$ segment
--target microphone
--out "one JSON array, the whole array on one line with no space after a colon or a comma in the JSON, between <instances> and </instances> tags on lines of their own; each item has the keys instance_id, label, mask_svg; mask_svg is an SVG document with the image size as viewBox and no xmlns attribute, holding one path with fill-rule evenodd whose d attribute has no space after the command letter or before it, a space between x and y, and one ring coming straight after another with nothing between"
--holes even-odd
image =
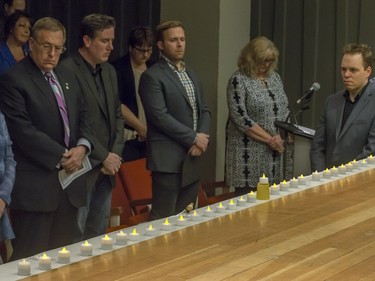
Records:
<instances>
[{"instance_id":1,"label":"microphone","mask_svg":"<svg viewBox=\"0 0 375 281\"><path fill-rule=\"evenodd\" d=\"M320 87L319 83L315 82L304 94L301 98L297 100L297 104L299 104L303 101L305 101L303 100L309 101L316 90L317 92L320 88Z\"/></svg>"}]
</instances>

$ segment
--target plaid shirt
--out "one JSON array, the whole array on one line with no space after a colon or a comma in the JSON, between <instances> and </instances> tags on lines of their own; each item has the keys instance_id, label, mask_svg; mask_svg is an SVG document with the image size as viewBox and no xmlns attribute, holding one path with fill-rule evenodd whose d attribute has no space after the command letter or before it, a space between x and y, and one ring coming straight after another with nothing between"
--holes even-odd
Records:
<instances>
[{"instance_id":1,"label":"plaid shirt","mask_svg":"<svg viewBox=\"0 0 375 281\"><path fill-rule=\"evenodd\" d=\"M181 60L181 69L179 70L176 65L173 64L169 59L162 55L162 58L165 59L172 71L177 74L178 77L185 89L192 109L193 111L193 120L194 130L197 130L198 116L196 98L195 87L193 82L186 71L185 63Z\"/></svg>"}]
</instances>

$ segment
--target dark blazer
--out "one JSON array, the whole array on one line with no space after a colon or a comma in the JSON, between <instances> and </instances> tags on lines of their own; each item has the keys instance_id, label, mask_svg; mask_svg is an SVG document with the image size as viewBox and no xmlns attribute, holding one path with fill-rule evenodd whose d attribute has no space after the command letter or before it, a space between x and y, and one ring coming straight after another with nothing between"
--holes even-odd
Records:
<instances>
[{"instance_id":1,"label":"dark blazer","mask_svg":"<svg viewBox=\"0 0 375 281\"><path fill-rule=\"evenodd\" d=\"M185 89L177 76L170 68L165 60L161 59L142 74L139 89L140 96L145 110L147 121L147 167L152 171L172 173L180 173L189 149L192 145L198 132L209 134L210 113L206 104L203 98L203 91L201 83L197 76L191 69L187 68L187 72L195 85L197 106L198 110L198 121L197 132L193 128L193 112Z\"/></svg>"},{"instance_id":2,"label":"dark blazer","mask_svg":"<svg viewBox=\"0 0 375 281\"><path fill-rule=\"evenodd\" d=\"M57 166L65 150L63 123L53 91L40 70L28 56L0 77L0 108L6 118L10 136L13 142L13 152L17 162L15 183L13 189L11 207L15 209L30 211L52 211L57 208L62 189L58 179L58 171ZM76 79L71 71L59 65L54 70L63 90L68 112L70 128L70 141L69 148L75 146L79 138L83 137L92 142L91 127L88 121L86 108L83 100L79 92L80 88ZM74 206L79 207L86 204L87 191L84 175L71 183L66 189L69 199Z\"/></svg>"},{"instance_id":3,"label":"dark blazer","mask_svg":"<svg viewBox=\"0 0 375 281\"><path fill-rule=\"evenodd\" d=\"M135 116L138 116L138 108L136 98L136 89L134 77L129 54L125 55L125 56L121 57L113 62L112 63L115 69L116 69L118 84L119 91L119 95L121 103L125 105L132 111ZM153 63L153 62L149 60L146 63L148 69ZM134 130L134 129L125 124L125 127L128 129Z\"/></svg>"},{"instance_id":4,"label":"dark blazer","mask_svg":"<svg viewBox=\"0 0 375 281\"><path fill-rule=\"evenodd\" d=\"M70 57L64 60L61 64L72 70L77 78L86 101L89 118L93 125L95 138L94 145L94 149L90 155L90 158L95 166L100 167L102 163L111 151L121 156L123 145L123 122L118 94L118 90L116 73L112 65L108 63L101 63L104 89L106 94L106 105L101 102L94 79L82 57L76 52Z\"/></svg>"},{"instance_id":5,"label":"dark blazer","mask_svg":"<svg viewBox=\"0 0 375 281\"><path fill-rule=\"evenodd\" d=\"M357 160L365 158L371 154L375 154L375 84L369 83L368 87L363 93L355 107L351 113L342 130L341 129L342 118L345 105L345 99L343 95L344 91L335 94L327 98L323 112L320 118L312 144L310 153L311 165L312 170L320 171L324 169L345 164L355 159Z\"/></svg>"}]
</instances>

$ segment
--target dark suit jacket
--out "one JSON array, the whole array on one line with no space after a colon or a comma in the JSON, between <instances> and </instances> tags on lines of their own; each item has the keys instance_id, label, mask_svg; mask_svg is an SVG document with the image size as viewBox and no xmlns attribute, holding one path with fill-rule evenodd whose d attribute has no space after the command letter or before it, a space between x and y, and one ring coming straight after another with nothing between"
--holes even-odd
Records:
<instances>
[{"instance_id":1,"label":"dark suit jacket","mask_svg":"<svg viewBox=\"0 0 375 281\"><path fill-rule=\"evenodd\" d=\"M93 164L98 167L101 167L101 163L105 160L110 151L121 156L123 145L123 122L118 94L118 90L116 73L112 65L108 63L101 63L104 89L106 94L107 105L103 105L100 99L94 79L82 57L77 52L62 62L62 64L74 72L79 82L81 89L86 101L89 118L93 125L95 138L94 145L94 149L90 155Z\"/></svg>"},{"instance_id":2,"label":"dark suit jacket","mask_svg":"<svg viewBox=\"0 0 375 281\"><path fill-rule=\"evenodd\" d=\"M193 128L193 111L190 105L186 91L178 77L170 68L165 60L162 59L142 74L139 89L140 96L146 113L148 131L147 132L147 167L152 171L172 173L180 173L189 149L192 145L198 132L209 134L209 129L210 113L206 104L203 99L203 90L200 81L197 76L191 69L187 68L187 72L195 85L197 106L198 110L198 121L197 132Z\"/></svg>"},{"instance_id":3,"label":"dark suit jacket","mask_svg":"<svg viewBox=\"0 0 375 281\"><path fill-rule=\"evenodd\" d=\"M311 167L313 171L320 171L324 169L345 164L355 159L357 160L365 158L371 154L375 154L375 85L371 82L363 93L351 114L345 124L341 131L341 124L345 103L345 99L343 95L344 91L335 94L327 98L324 110L320 118L312 144L310 153L311 163Z\"/></svg>"},{"instance_id":4,"label":"dark suit jacket","mask_svg":"<svg viewBox=\"0 0 375 281\"><path fill-rule=\"evenodd\" d=\"M58 171L56 167L65 151L63 123L53 91L40 70L28 56L0 77L0 109L5 115L10 135L13 142L13 151L17 162L16 171L16 178L13 190L11 208L29 211L52 211L56 209L62 192L58 179ZM92 128L88 122L86 108L79 92L80 88L76 79L71 71L61 66L57 66L54 71L62 87L67 107L70 127L70 147L74 147L81 136L92 142L91 132ZM77 207L86 205L87 190L84 177L80 177L67 187L67 194L72 204Z\"/></svg>"},{"instance_id":5,"label":"dark suit jacket","mask_svg":"<svg viewBox=\"0 0 375 281\"><path fill-rule=\"evenodd\" d=\"M129 54L126 55L116 60L112 63L116 70L119 90L119 95L121 103L125 105L132 111L135 116L138 116L138 108L136 98L136 89L134 77ZM150 60L146 62L148 68L154 63ZM128 129L134 130L134 129L125 124L125 127Z\"/></svg>"}]
</instances>

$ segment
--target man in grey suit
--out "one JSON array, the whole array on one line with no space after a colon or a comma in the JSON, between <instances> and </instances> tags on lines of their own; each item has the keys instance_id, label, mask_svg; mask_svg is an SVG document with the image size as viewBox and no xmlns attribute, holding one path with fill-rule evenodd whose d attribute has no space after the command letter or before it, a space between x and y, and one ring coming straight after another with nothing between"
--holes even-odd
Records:
<instances>
[{"instance_id":1,"label":"man in grey suit","mask_svg":"<svg viewBox=\"0 0 375 281\"><path fill-rule=\"evenodd\" d=\"M346 89L328 97L326 101L324 110L321 116L311 147L310 155L312 171L322 171L323 169L347 163L355 159L358 160L366 157L375 152L375 87L373 83L369 83L369 79L372 69L372 65L373 55L370 47L364 44L348 44L343 49L343 55L341 63L341 72L344 85Z\"/></svg>"},{"instance_id":2,"label":"man in grey suit","mask_svg":"<svg viewBox=\"0 0 375 281\"><path fill-rule=\"evenodd\" d=\"M110 54L113 49L115 22L114 18L106 15L98 14L90 14L83 19L80 30L80 46L77 52L61 63L72 70L80 83L81 90L86 100L89 118L93 125L96 139L94 143L95 148L89 156L94 168L88 176L90 191L88 201L88 208L84 207L80 211L80 222L85 239L100 235L105 233L109 222L111 195L114 184L114 174L119 170L121 163L121 154L123 147L123 122L118 92L117 79L115 69L107 61Z\"/></svg>"},{"instance_id":3,"label":"man in grey suit","mask_svg":"<svg viewBox=\"0 0 375 281\"><path fill-rule=\"evenodd\" d=\"M152 171L152 190L153 196L152 200L151 219L163 218L181 212L191 203L195 203L199 187L201 155L206 151L209 140L209 127L210 113L206 104L203 99L203 91L200 81L195 73L185 65L183 60L185 49L185 34L183 25L177 21L169 21L159 24L156 30L156 37L157 45L161 53L161 59L145 72L141 76L139 91L145 111L147 122L147 168Z\"/></svg>"},{"instance_id":4,"label":"man in grey suit","mask_svg":"<svg viewBox=\"0 0 375 281\"><path fill-rule=\"evenodd\" d=\"M14 157L17 163L15 184L11 195L12 199L10 207L13 226L16 237L12 242L14 250L12 258L14 260L30 256L51 249L74 243L81 239L81 233L77 221L78 208L86 205L87 191L86 180L85 176L78 177L64 189L59 182L58 173L64 169L68 174L81 168L84 155L90 151L93 142L92 133L92 128L88 121L86 108L77 80L70 70L58 64L61 53L64 52L66 35L64 25L52 18L42 18L35 23L32 30L30 40L30 55L15 65L0 77L0 107L5 116L13 146Z\"/></svg>"}]
</instances>

